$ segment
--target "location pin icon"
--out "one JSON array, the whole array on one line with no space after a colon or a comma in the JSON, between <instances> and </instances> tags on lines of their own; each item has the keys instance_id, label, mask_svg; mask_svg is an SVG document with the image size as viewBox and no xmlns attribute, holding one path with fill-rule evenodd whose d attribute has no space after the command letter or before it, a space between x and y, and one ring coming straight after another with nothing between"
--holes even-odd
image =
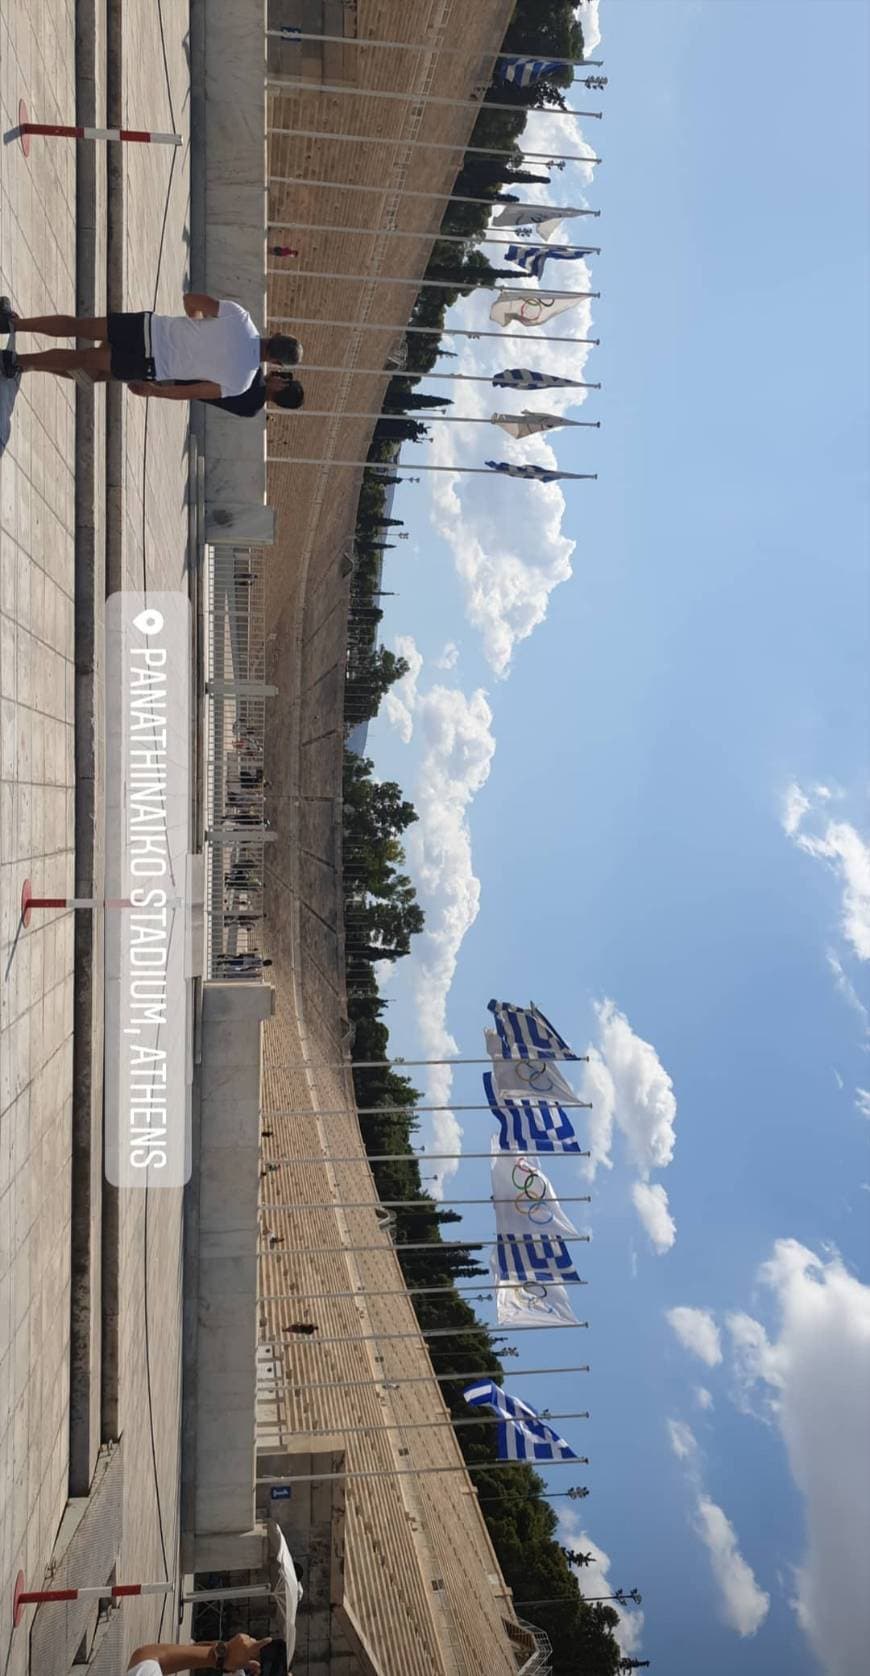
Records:
<instances>
[{"instance_id":1,"label":"location pin icon","mask_svg":"<svg viewBox=\"0 0 870 1676\"><path fill-rule=\"evenodd\" d=\"M155 608L146 608L133 619L133 624L142 634L158 634L164 625L163 615Z\"/></svg>"}]
</instances>

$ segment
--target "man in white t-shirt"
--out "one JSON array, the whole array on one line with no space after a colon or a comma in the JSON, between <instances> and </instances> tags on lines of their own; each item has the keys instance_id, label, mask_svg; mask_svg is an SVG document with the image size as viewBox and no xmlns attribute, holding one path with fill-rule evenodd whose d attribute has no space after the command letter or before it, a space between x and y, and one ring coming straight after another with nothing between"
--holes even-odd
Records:
<instances>
[{"instance_id":1,"label":"man in white t-shirt","mask_svg":"<svg viewBox=\"0 0 870 1676\"><path fill-rule=\"evenodd\" d=\"M263 338L248 313L239 304L191 292L184 296L184 315L174 316L145 311L90 318L67 316L17 317L6 298L0 299L0 331L33 332L49 336L86 338L95 341L98 347L82 350L58 350L20 355L8 350L2 352L2 372L10 378L21 372L41 371L64 375L84 372L99 382L107 377L125 382L134 394L172 400L232 400L243 396L257 378L263 361L286 367L299 364L303 353L298 339L282 333ZM280 406L300 406L301 386L276 374L266 378L269 398Z\"/></svg>"},{"instance_id":2,"label":"man in white t-shirt","mask_svg":"<svg viewBox=\"0 0 870 1676\"><path fill-rule=\"evenodd\" d=\"M228 1642L208 1642L189 1645L163 1644L143 1645L133 1652L128 1669L128 1676L174 1676L178 1672L197 1671L250 1672L254 1676L260 1671L259 1653L269 1644L269 1638L258 1641L243 1633L238 1633Z\"/></svg>"}]
</instances>

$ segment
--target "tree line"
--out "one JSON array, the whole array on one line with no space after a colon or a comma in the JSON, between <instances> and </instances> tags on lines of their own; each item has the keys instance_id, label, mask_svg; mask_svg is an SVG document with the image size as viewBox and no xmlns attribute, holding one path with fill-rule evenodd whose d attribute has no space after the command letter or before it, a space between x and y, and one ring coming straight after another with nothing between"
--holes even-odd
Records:
<instances>
[{"instance_id":1,"label":"tree line","mask_svg":"<svg viewBox=\"0 0 870 1676\"><path fill-rule=\"evenodd\" d=\"M355 1060L388 1059L389 1034L375 973L377 961L402 959L425 923L406 868L402 838L418 817L396 782L377 781L371 760L344 753L345 924L349 966L347 990ZM553 1646L553 1676L616 1676L622 1655L613 1634L619 1615L610 1605L586 1603L558 1539L558 1524L539 1473L525 1464L487 1471L496 1461L496 1428L460 1427L455 1433L466 1462L478 1468L473 1480L505 1580L519 1600L557 1598L557 1604L519 1611L544 1629ZM408 323L442 328L447 309L471 288L469 282L498 275L477 246L486 230L492 204L517 200L516 186L549 181L546 173L524 167L519 143L529 110L562 104L571 71L528 89L492 84L486 92L469 144L511 151L504 160L466 154L453 188L456 197L480 197L486 204L447 203L440 230L463 239L462 245L436 240L423 277L454 281L449 291L420 290ZM445 1292L411 1298L421 1328L449 1329L428 1348L450 1414L469 1417L461 1391L472 1375L512 1384L502 1360L508 1346L478 1318L470 1298L456 1291L457 1283L490 1279L479 1247L473 1241L432 1251L398 1253L407 1287L445 1287ZM438 1245L461 1218L436 1200L423 1184L417 1157L421 1092L397 1067L354 1070L357 1104L376 1111L360 1118L367 1152L392 1156L371 1166L380 1199L417 1201L417 1207L395 1211L394 1241ZM357 511L350 613L357 626L348 660L344 715L349 726L376 713L389 686L408 671L406 661L376 644L382 612L376 600L384 553L372 534L385 532L386 496L395 476L365 472ZM443 353L439 336L408 335L405 365L389 382L368 455L369 462L396 467L402 442L426 435L423 412L450 402L418 393L416 386ZM568 0L519 0L503 51L582 59L583 37ZM515 105L515 112L487 110L492 102Z\"/></svg>"}]
</instances>

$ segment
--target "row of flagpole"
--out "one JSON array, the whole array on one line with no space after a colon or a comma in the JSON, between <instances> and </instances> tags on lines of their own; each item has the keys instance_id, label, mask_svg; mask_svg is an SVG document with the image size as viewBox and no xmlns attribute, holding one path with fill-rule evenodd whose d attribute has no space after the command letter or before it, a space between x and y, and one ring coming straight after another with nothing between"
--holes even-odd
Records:
<instances>
[{"instance_id":1,"label":"row of flagpole","mask_svg":"<svg viewBox=\"0 0 870 1676\"><path fill-rule=\"evenodd\" d=\"M418 1287L370 1292L362 1287L328 1292L266 1291L259 1299L260 1309L286 1303L294 1309L340 1298L363 1305L368 1298L453 1293L496 1298L496 1324L467 1327L422 1326L409 1332L361 1332L321 1336L316 1322L292 1322L280 1328L300 1351L303 1347L313 1354L338 1343L386 1344L405 1341L473 1338L484 1332L588 1329L566 1305L567 1287L586 1283L574 1270L568 1246L590 1239L572 1227L544 1174L519 1149L530 1151L533 1140L548 1150L577 1156L578 1146L566 1110L589 1105L575 1098L554 1061L558 1058L579 1059L537 1007L521 1008L493 1001L489 1004L495 1027L484 1034L492 1070L483 1076L489 1110L500 1119L500 1142L490 1150L494 1192L488 1201L459 1199L458 1203L490 1202L496 1215L497 1239L473 1237L452 1241L394 1241L387 1226L379 1245L344 1243L330 1247L288 1246L272 1234L260 1249L265 1253L280 1244L279 1257L357 1254L385 1250L441 1253L456 1249L470 1256L487 1249L493 1251L489 1284L485 1275L466 1288ZM467 1403L492 1410L486 1422L496 1427L500 1462L527 1459L535 1462L580 1459L548 1421L580 1417L580 1411L543 1415L493 1384L489 1376L457 1375L461 1380L478 1379L464 1388ZM283 1335L279 1352L272 1339L262 1344L272 1355L272 1367L258 1373L261 1402L268 1403L297 1388L283 1364ZM337 1210L406 1208L408 1201L344 1202L336 1199L323 1205ZM305 1108L279 1106L268 1113L268 1119L311 1116ZM496 1192L496 1175L511 1158L511 1193ZM528 1076L546 1084L550 1099L529 1099ZM549 1219L542 1228L528 1233L534 1215L541 1210ZM282 1209L282 1201L261 1206L264 1217ZM361 1106L359 1117L375 1116L382 1108ZM282 1423L278 1416L261 1424L280 1432ZM326 1106L316 1117L348 1115ZM301 1202L287 1209L317 1208ZM551 1221L558 1231L551 1235L544 1231ZM362 1430L392 1429L378 1424ZM323 1162L339 1161L327 1152ZM415 1108L397 1108L411 1116ZM510 1222L511 1210L520 1233ZM575 1198L589 1203L589 1194ZM412 1429L400 1422L395 1429Z\"/></svg>"},{"instance_id":2,"label":"row of flagpole","mask_svg":"<svg viewBox=\"0 0 870 1676\"><path fill-rule=\"evenodd\" d=\"M280 1242L276 1236L269 1236L269 1245L263 1249L272 1249L280 1243L279 1257L296 1258L310 1255L314 1256L346 1253L350 1256L389 1249L398 1252L428 1252L437 1250L442 1253L456 1250L474 1253L489 1249L493 1252L493 1261L501 1265L501 1273L494 1286L487 1286L485 1278L475 1286L468 1288L469 1292L490 1294L495 1290L497 1298L500 1291L502 1299L522 1292L530 1309L536 1301L534 1276L524 1276L520 1279L515 1279L510 1266L512 1260L520 1262L516 1257L517 1245L517 1236L509 1232L503 1235L499 1221L499 1232L496 1240L473 1238L455 1241L422 1242L412 1241L395 1241L390 1238L388 1231L384 1228L384 1243L372 1246L367 1244L357 1245L350 1243L350 1236L345 1236L344 1244L328 1247L284 1246L282 1236ZM531 324L539 324L540 320L575 304L582 299L594 300L598 293L558 292L537 293L533 291L518 290L512 295L490 281L477 282L473 277L466 280L460 275L454 280L406 280L398 276L394 279L390 276L381 275L371 276L359 275L358 283L412 284L418 292L429 286L436 290L463 292L479 289L495 289L499 294L494 308L501 311L503 318L497 312L491 317L503 328L516 320L527 330ZM487 1423L496 1425L501 1441L511 1432L515 1433L517 1439L524 1437L531 1440L529 1458L538 1461L544 1458L562 1463L569 1459L574 1461L578 1459L561 1438L547 1428L532 1409L492 1385L486 1375L481 1386L476 1388L468 1387L466 1391L467 1401L474 1407L484 1406L495 1411L487 1419ZM545 1266L544 1272L554 1283L552 1287L539 1284L537 1290L547 1298L551 1291L555 1297L557 1288L561 1291L563 1282L580 1285L584 1283L570 1265L569 1244L587 1242L590 1236L577 1233L569 1224L565 1225L564 1215L557 1201L556 1208L562 1221L558 1240L543 1236L535 1242L536 1255L543 1254L550 1264L550 1269ZM537 1090L532 1094L527 1085L515 1091L520 1104L515 1104L508 1100L501 1116L502 1144L508 1146L512 1144L508 1131L527 1120L523 1114L529 1114L534 1107L542 1114L541 1121L544 1126L548 1125L554 1134L558 1132L564 1138L573 1135L567 1113L562 1107L560 1090L560 1105L551 1111L546 1102L536 1099ZM303 128L287 129L277 124L270 128L270 134L280 137L286 135L302 139L331 140L358 145L383 144L386 137L330 132L321 128ZM390 1333L376 1332L351 1335L355 1342L380 1344L407 1338L416 1339L421 1331L426 1339L437 1339L441 1337L459 1337L480 1333L481 1327L463 1329L435 1327L410 1333ZM467 156L483 158L490 157L511 158L515 153L494 147L477 146L473 144L417 141L410 144L422 150L463 153ZM311 1323L303 1323L301 1336L296 1335L293 1324L286 1329L294 1339L294 1348L301 1349L303 1344L311 1354L316 1356L320 1349L335 1343L348 1342L344 1337L319 1336L317 1328ZM532 467L511 467L508 463L490 462L485 467L467 468L479 475L498 472L508 475L523 476L533 479L551 481L562 474L544 472ZM519 266L539 278L548 257L557 253L553 251L537 254L537 246L526 252L520 247L508 244L504 247L513 254L507 257L517 261ZM503 74L497 77L507 85L512 82L519 86L528 84L528 61L509 54L500 56L495 62L502 67ZM535 1331L543 1324L555 1330L581 1327L589 1324L578 1322L572 1313L569 1320L544 1319L513 1319L508 1323L516 1333L523 1331ZM269 1291L260 1298L261 1305L289 1302L297 1305L301 1302L314 1303L327 1300L335 1296L348 1296L344 1293L313 1293L305 1294L297 1292L287 1295ZM287 270L281 269L271 269L272 278L283 277L303 279L310 278L328 282L334 280L354 282L354 276L295 267ZM365 233L365 229L324 226L315 223L293 222L276 218L269 221L270 228L277 229L286 227L303 231L346 234L351 235ZM373 475L377 476L395 473L395 462L389 465L366 461L345 461L333 460L322 462L318 460L308 460L304 457L292 457L292 463L299 465L307 463L319 465L365 467L371 466ZM330 1204L337 1210L372 1209L386 1211L416 1208L420 1201L385 1201L374 1204L370 1202L356 1206L352 1200L344 1204L336 1197ZM520 228L527 223L533 225L546 218L542 206L531 206L511 207L509 224L514 228ZM565 154L529 151L526 155L531 159L540 158L558 165L568 162L587 163L593 166L600 160L596 156L582 154ZM280 84L277 77L269 80L277 91L303 92L306 86L304 77L293 77ZM548 1061L555 1057L575 1057L559 1038L556 1047L551 1044L542 1051L541 1057ZM269 1122L283 1115L290 1117L312 1116L311 1112L290 1107L273 1109L265 1114ZM516 1197L508 1198L497 1193L494 1188L490 1202L497 1217L508 1207L516 1205ZM390 238L423 238L427 235L404 229L389 228L384 230ZM270 176L270 186L277 186L287 184L308 184L302 177L288 176ZM417 1156L419 1162L438 1163L456 1155L436 1153L426 1153L423 1148ZM570 257L598 254L597 249L574 246L565 246L562 255ZM285 1162L289 1164L302 1164L302 1158L292 1157L286 1160L270 1159L264 1174L270 1175ZM302 30L278 30L273 33L280 39L301 40L307 38ZM342 1162L342 1157L325 1149L319 1160L313 1157L310 1161L331 1164ZM346 1112L325 1107L315 1113L319 1122L320 1118L348 1116ZM318 94L326 94L331 97L341 94L346 89L328 84L317 87ZM483 333L469 332L456 334L474 338L485 336L496 338L504 336L514 337L518 334L506 334L502 331ZM384 1108L372 1108L360 1107L359 1118L374 1117L387 1114ZM410 1109L405 1107L399 1108L402 1114L410 1118L416 1117L418 1111L427 1111L438 1108L422 1105ZM266 1202L262 1208L264 1218L281 1209L282 1201ZM381 90L355 87L350 97L360 97L370 92L375 97L381 97ZM477 103L473 101L432 100L433 103L457 104L468 108ZM385 1162L394 1155L386 1154L382 1155L374 1154L369 1157L369 1162L373 1164L379 1161ZM383 368L384 373L399 378L403 377L403 368ZM381 46L381 42L356 41L346 42L340 37L343 44ZM415 464L412 468L414 472L444 469L436 466L419 466ZM398 94L399 99L408 99L411 103L424 104L426 100ZM412 1468L394 1469L399 1472L407 1471L415 1477L419 1471L433 1470ZM417 1295L442 1289L421 1287L413 1289ZM580 1151L575 1139L572 1146L566 1145L565 1150L570 1150L575 1157ZM269 458L276 463L284 463L284 457L276 454L270 454ZM598 118L600 113L576 113L564 111L557 114L570 115L588 114ZM442 328L418 328L440 336ZM344 1478L360 1476L351 1470L337 1475ZM526 1458L524 1443L518 1455L513 1455L513 1459ZM555 1450L546 1455L549 1439L554 1440ZM493 1157L492 1153L470 1154L465 1152L464 1156ZM574 1098L567 1101L568 1106L579 1106L583 1103ZM477 106L481 113L487 108L487 101L481 100ZM507 1459L500 1459L498 1463L489 1464L503 1466L513 1464ZM341 183L339 190L355 190L349 183ZM498 1029L502 1029L506 1014L501 1018L497 1018ZM491 1098L487 1107L473 1109L495 1110ZM407 47L409 43L393 43L396 49ZM364 1301L364 1295L352 1293L360 1303ZM529 114L520 106L516 106L518 114ZM558 300L562 309L553 309L553 303ZM552 1193L546 1178L542 1178L546 1184L545 1191ZM565 474L577 477L591 476L593 474ZM496 238L491 241L497 247L503 243ZM529 1009L528 1017L532 1019L536 1009ZM441 201L449 202L450 194L445 194ZM545 296L551 300L545 306L541 299ZM463 1467L458 1469L445 1468L436 1470L467 1470ZM558 1150L558 1143L550 1142L551 1147ZM283 1351L274 1350L274 1355L283 1355ZM457 1424L466 1425L468 1421L461 1419ZM464 1108L450 1106L449 1110L460 1110ZM291 1479L281 1479L281 1483L291 1483ZM388 1386L390 1382L385 1376L383 1385ZM493 213L497 212L499 207L493 203ZM406 1288L397 1295L408 1295ZM546 68L547 61L541 61L542 69ZM425 424L434 416L427 414ZM537 1179L535 1172L530 1171L531 1178ZM456 240L448 235L450 242L463 242ZM578 342L574 338L559 341ZM403 1159L407 1158L407 1154L395 1155ZM585 1492L578 1489L575 1493L579 1496ZM530 1123L529 1132L530 1137L534 1125ZM466 1379L473 1376L466 1374L459 1377ZM285 1388L290 1388L289 1381L284 1381ZM382 417L366 414L359 417ZM336 324L333 322L316 322L320 324ZM406 328L398 327L394 329L404 332ZM323 35L316 35L315 39L322 40ZM498 1325L503 1327L505 1323L499 1319ZM534 1057L526 1051L525 1058ZM347 1162L362 1161L349 1158ZM440 1424L452 1425L449 1420ZM590 423L588 428L599 428ZM588 1196L583 1196L584 1202L588 1202ZM458 1203L476 1202L462 1200ZM296 325L301 324L297 316ZM511 308L516 311L512 317ZM541 1138L536 1131L536 1139ZM437 52L437 47L430 50ZM545 219L552 219L552 214ZM380 1430L379 1426L371 1429ZM404 1429L398 1426L394 1429ZM561 69L561 62L557 67Z\"/></svg>"}]
</instances>

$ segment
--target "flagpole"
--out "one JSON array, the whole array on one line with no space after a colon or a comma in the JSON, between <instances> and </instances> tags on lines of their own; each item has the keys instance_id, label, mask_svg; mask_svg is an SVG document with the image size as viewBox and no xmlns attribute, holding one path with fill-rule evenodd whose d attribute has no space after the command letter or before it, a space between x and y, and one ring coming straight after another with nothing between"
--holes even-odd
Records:
<instances>
[{"instance_id":1,"label":"flagpole","mask_svg":"<svg viewBox=\"0 0 870 1676\"><path fill-rule=\"evenodd\" d=\"M355 1116L406 1115L411 1116L423 1112L486 1112L492 1115L499 1115L489 1103L477 1104L456 1104L450 1103L433 1105L413 1104L406 1105L355 1107ZM577 1100L569 1101L554 1099L549 1100L544 1096L537 1095L533 1092L528 1095L502 1095L504 1102L513 1106L549 1104L566 1110L579 1109L592 1109L592 1103ZM300 1108L276 1108L269 1110L269 1120L276 1117L347 1116L346 1108L319 1108L313 1113L310 1107Z\"/></svg>"},{"instance_id":2,"label":"flagpole","mask_svg":"<svg viewBox=\"0 0 870 1676\"><path fill-rule=\"evenodd\" d=\"M303 1384L296 1385L285 1377L271 1385L270 1389L281 1390L288 1389L295 1392L325 1389L372 1388L383 1386L389 1387L425 1383L446 1383L455 1380L473 1380L493 1377L491 1369L476 1371L458 1370L454 1372L401 1377L394 1379L385 1374L373 1379L314 1381L305 1380ZM522 1378L590 1372L590 1365L521 1370L512 1370L512 1377ZM258 1382L264 1385L271 1380L271 1376L264 1374L261 1382L259 1376L264 1363L260 1362L258 1366Z\"/></svg>"},{"instance_id":3,"label":"flagpole","mask_svg":"<svg viewBox=\"0 0 870 1676\"><path fill-rule=\"evenodd\" d=\"M285 184L299 186L328 187L334 190L385 193L386 189L382 184L350 183L341 183L328 180L304 177L290 177L268 174L267 181L268 186ZM399 197L411 197L440 202L469 204L486 207L496 210L505 207L504 200L457 195L450 191L439 193L402 188L389 195ZM588 216L599 219L602 211L585 207L561 206L551 206L539 203L535 204L520 200L506 206L517 209L550 210L550 218L561 219L565 217ZM293 223L271 222L267 225L279 227L296 225ZM503 185L512 184L508 179Z\"/></svg>"},{"instance_id":4,"label":"flagpole","mask_svg":"<svg viewBox=\"0 0 870 1676\"><path fill-rule=\"evenodd\" d=\"M303 1347L316 1349L324 1346L341 1344L382 1343L398 1340L419 1342L420 1338L474 1336L484 1332L495 1338L509 1332L511 1336L524 1331L589 1329L589 1321L565 1323L542 1322L531 1325L513 1325L501 1327L497 1324L479 1323L472 1327L464 1328L448 1327L426 1328L418 1327L415 1331L404 1333L378 1333L329 1337L299 1335L293 1338L294 1352ZM259 1341L258 1349L273 1341Z\"/></svg>"},{"instance_id":5,"label":"flagpole","mask_svg":"<svg viewBox=\"0 0 870 1676\"><path fill-rule=\"evenodd\" d=\"M379 472L390 471L390 465L364 460L344 460L332 458L266 455L266 464L284 464L356 468L361 467ZM511 477L511 473L498 473L485 468L414 464L408 468L416 472L446 472L465 475L484 475L493 479L497 477ZM597 480L598 473L581 474L559 470L553 478L536 481L555 481L563 479L582 480ZM536 479L523 479L528 482Z\"/></svg>"},{"instance_id":6,"label":"flagpole","mask_svg":"<svg viewBox=\"0 0 870 1676\"><path fill-rule=\"evenodd\" d=\"M342 1290L337 1292L310 1294L296 1292L259 1294L257 1304L331 1301L337 1298L364 1301L370 1298L384 1298L418 1296L431 1296L454 1293L466 1297L472 1294L527 1290L528 1282L502 1282L498 1285L483 1285L479 1282L476 1286L464 1287L453 1286L404 1288L383 1291L357 1290ZM588 1281L580 1278L566 1279L548 1283L566 1286L589 1285ZM300 1207L295 1208L333 1208L329 1207ZM541 1287L546 1286L547 1282L540 1282ZM279 1206L270 1208L286 1208Z\"/></svg>"},{"instance_id":7,"label":"flagpole","mask_svg":"<svg viewBox=\"0 0 870 1676\"><path fill-rule=\"evenodd\" d=\"M410 324L402 325L372 322L353 322L317 317L283 316L270 314L269 319L276 324L289 324L383 332L406 334L442 336L456 336L474 339L489 338L505 341L527 342L531 340L540 342L570 344L576 346L600 346L600 339L580 338L533 333L530 329L520 333L510 333L502 331L476 330L444 326L425 327ZM397 369L395 376L416 376Z\"/></svg>"},{"instance_id":8,"label":"flagpole","mask_svg":"<svg viewBox=\"0 0 870 1676\"><path fill-rule=\"evenodd\" d=\"M273 135L285 137L311 138L358 144L385 144L395 146L395 138L390 135L353 135L329 131L267 126L267 138ZM463 142L439 142L402 140L402 150L424 149L429 153L433 150L499 157L513 159L516 155L514 149L480 147ZM537 152L525 151L520 154L523 160L548 165L560 162L577 162L592 165L600 164L603 160L595 155L573 154L558 154L545 151Z\"/></svg>"},{"instance_id":9,"label":"flagpole","mask_svg":"<svg viewBox=\"0 0 870 1676\"><path fill-rule=\"evenodd\" d=\"M291 1155L269 1160L266 1165L266 1173L275 1173L279 1168L299 1165L352 1164L383 1162L423 1162L477 1160L492 1158L492 1152L463 1152L450 1154L430 1153L424 1151L419 1153L410 1152L383 1155L362 1153L351 1155L322 1154L310 1156ZM574 1159L592 1156L589 1151L560 1148L551 1152L541 1147L539 1142L535 1157L545 1150L548 1159L562 1157ZM499 1152L509 1153L515 1151L517 1157L527 1156L516 1149L498 1148ZM316 1118L318 1114L314 1111L307 1114L310 1118ZM347 1117L352 1118L355 1114L348 1110Z\"/></svg>"},{"instance_id":10,"label":"flagpole","mask_svg":"<svg viewBox=\"0 0 870 1676\"><path fill-rule=\"evenodd\" d=\"M282 1247L282 1255L340 1255L377 1252L383 1254L387 1252L422 1251L443 1253L451 1251L478 1251L499 1246L500 1239L480 1239L475 1237L462 1240L442 1240L395 1243L391 1241L370 1245L332 1245L324 1247L299 1246ZM565 1243L591 1243L591 1235L559 1235L557 1237ZM553 1237L544 1234L527 1236L533 1239ZM268 1255L268 1247L259 1246L264 1253ZM507 1236L510 1240L516 1236Z\"/></svg>"},{"instance_id":11,"label":"flagpole","mask_svg":"<svg viewBox=\"0 0 870 1676\"><path fill-rule=\"evenodd\" d=\"M466 49L444 47L434 41L429 43L380 40L375 37L362 37L309 32L289 26L265 29L265 35L292 44L305 40L330 42L347 47L368 47L392 50L418 51L443 57L461 57L467 62L468 56ZM604 60L573 60L553 55L553 62L558 62L560 68L583 68L603 66ZM543 55L526 52L518 53L499 52L494 54L482 51L478 57L499 61L503 59L514 61ZM520 105L515 108L521 111L526 107Z\"/></svg>"},{"instance_id":12,"label":"flagpole","mask_svg":"<svg viewBox=\"0 0 870 1676\"><path fill-rule=\"evenodd\" d=\"M455 291L462 290L490 290L517 289L535 300L541 295L560 298L598 299L602 293L595 291L576 291L543 287L538 291L518 283L529 276L521 269L516 275L517 286L512 285L513 275L503 275L490 279L470 280L460 276L452 280L424 279L414 276L353 275L336 272L298 269L278 270L267 268L267 276L295 279L314 278L321 281L337 280L360 284L407 285L419 290L433 288ZM532 247L545 252L546 245Z\"/></svg>"},{"instance_id":13,"label":"flagpole","mask_svg":"<svg viewBox=\"0 0 870 1676\"><path fill-rule=\"evenodd\" d=\"M321 1427L311 1431L300 1430L294 1422L294 1436L309 1439L335 1435L338 1430L342 1439L349 1436L396 1431L400 1432L435 1429L450 1430L461 1427L496 1425L504 1423L499 1414L490 1416L460 1417L452 1419L425 1422L397 1421L386 1421L361 1426ZM577 1418L590 1419L590 1411L571 1411L548 1416L542 1423L548 1427L550 1420L560 1420ZM260 1433L284 1429L281 1419L276 1419L270 1423L261 1419L257 1428Z\"/></svg>"},{"instance_id":14,"label":"flagpole","mask_svg":"<svg viewBox=\"0 0 870 1676\"><path fill-rule=\"evenodd\" d=\"M274 1070L300 1071L307 1070L361 1070L401 1068L423 1068L440 1066L519 1065L535 1066L545 1070L556 1064L589 1063L589 1056L571 1056L563 1055L546 1059L540 1058L513 1056L494 1059L489 1055L483 1058L440 1058L421 1060L409 1059L401 1056L377 1061L363 1061L349 1060L320 1062L310 1060L269 1062L267 1068Z\"/></svg>"},{"instance_id":15,"label":"flagpole","mask_svg":"<svg viewBox=\"0 0 870 1676\"><path fill-rule=\"evenodd\" d=\"M497 111L513 114L602 119L603 111L581 111L559 106L541 107L496 102L481 98L455 99L444 96L424 95L382 89L375 87L324 83L305 78L289 78L267 75L266 86L280 95L285 91L311 91L332 95L345 95L386 99L421 106L443 106L482 112Z\"/></svg>"},{"instance_id":16,"label":"flagpole","mask_svg":"<svg viewBox=\"0 0 870 1676\"><path fill-rule=\"evenodd\" d=\"M596 383L572 380L560 380L560 384L527 387L514 385L499 385L494 383L494 375L474 375L458 373L414 372L405 372L400 369L366 367L311 363L306 360L302 369L306 376L311 372L342 373L352 376L358 375L381 376L388 379L431 380L465 382L475 382L488 385L496 390L503 389L524 395L537 394L543 389L577 388L599 390L603 387L600 381ZM403 417L386 412L378 412L378 418ZM270 411L285 412L289 410L270 407ZM299 409L300 414L309 410Z\"/></svg>"},{"instance_id":17,"label":"flagpole","mask_svg":"<svg viewBox=\"0 0 870 1676\"><path fill-rule=\"evenodd\" d=\"M395 419L400 422L405 419L415 423L449 422L460 424L476 423L492 425L496 422L488 417L445 415L436 414L428 410L415 410L406 415L398 413L385 413L381 410L362 412L342 410L341 419ZM302 408L290 411L279 407L270 411L293 418L317 417L318 419L334 417L334 410L322 410ZM557 424L543 427L538 431L529 432L528 435L541 434L548 430L566 427L581 428L600 428L601 421L574 421L560 418ZM535 417L525 412L510 416L520 422L525 418Z\"/></svg>"},{"instance_id":18,"label":"flagpole","mask_svg":"<svg viewBox=\"0 0 870 1676\"><path fill-rule=\"evenodd\" d=\"M533 1461L504 1460L475 1464L462 1464L454 1466L435 1466L353 1470L279 1476L257 1476L257 1484L281 1486L326 1481L381 1478L399 1476L418 1476L449 1473L470 1474L527 1465L538 1471L544 1466L575 1466L579 1464L589 1464L589 1458L574 1456L569 1459L558 1457L545 1461Z\"/></svg>"},{"instance_id":19,"label":"flagpole","mask_svg":"<svg viewBox=\"0 0 870 1676\"><path fill-rule=\"evenodd\" d=\"M308 1201L298 1202L262 1201L258 1208L261 1213L276 1211L343 1210L373 1210L407 1208L422 1209L442 1208L443 1206L470 1205L516 1204L516 1197L504 1198L479 1197L475 1198L454 1198L436 1201L429 1199L403 1200L330 1201L314 1203ZM572 1196L559 1197L559 1204L592 1203L592 1195ZM528 1195L528 1202L534 1204L545 1204L553 1202L546 1198L536 1199ZM526 1156L518 1153L518 1159Z\"/></svg>"},{"instance_id":20,"label":"flagpole","mask_svg":"<svg viewBox=\"0 0 870 1676\"><path fill-rule=\"evenodd\" d=\"M299 222L287 222L275 223L270 221L268 226L299 231L310 231L367 236L412 238L420 240L427 239L435 243L448 242L463 245L468 245L468 235L455 235L429 229L411 230L388 228L383 229L325 224L311 224ZM484 232L483 242L505 249L517 243L516 239L511 240L493 236ZM579 254L601 254L601 247L588 247L561 244L557 247L562 251L570 250ZM545 240L541 245L532 248L544 250L550 248ZM271 250L271 254L283 254L279 246ZM295 270L287 270L289 274ZM524 225L521 221L518 226Z\"/></svg>"}]
</instances>

